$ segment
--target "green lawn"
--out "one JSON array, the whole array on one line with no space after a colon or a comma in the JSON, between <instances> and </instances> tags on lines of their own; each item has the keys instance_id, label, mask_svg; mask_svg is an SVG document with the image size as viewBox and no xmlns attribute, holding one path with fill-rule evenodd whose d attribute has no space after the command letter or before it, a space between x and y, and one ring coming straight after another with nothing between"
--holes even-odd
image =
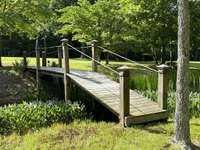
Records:
<instances>
[{"instance_id":1,"label":"green lawn","mask_svg":"<svg viewBox=\"0 0 200 150\"><path fill-rule=\"evenodd\" d=\"M73 58L75 59L70 59L70 67L73 69L90 70L91 70L91 61L87 59ZM2 62L4 66L12 66L15 61L16 61L20 62L18 61L22 60L22 57L2 57ZM190 64L190 68L196 69L200 69L200 61L191 61ZM134 68L134 64L133 64L126 62L115 61L111 61L110 64L113 65L132 65ZM30 66L35 66L36 58L32 57L29 57L28 60ZM144 64L142 65L148 66L154 63L150 61L141 61L138 63ZM53 61L54 62L58 62L56 58L48 58L47 61L50 62L46 64L51 65ZM102 61L103 64L105 64L105 61ZM42 60L41 61L42 63Z\"/></svg>"},{"instance_id":2,"label":"green lawn","mask_svg":"<svg viewBox=\"0 0 200 150\"><path fill-rule=\"evenodd\" d=\"M174 124L172 121L169 123L160 123L148 125L143 125L122 129L118 124L112 123L99 122L99 123L88 121L76 121L68 125L62 124L55 124L51 127L47 128L43 128L35 132L30 132L26 134L21 136L14 134L7 136L0 136L0 149L5 150L29 150L36 149L49 150L47 149L56 150L106 150L155 150L168 149L173 150L178 149L178 147L170 144L170 140L173 138ZM193 141L196 145L200 145L200 119L193 119L191 122L191 134Z\"/></svg>"},{"instance_id":3,"label":"green lawn","mask_svg":"<svg viewBox=\"0 0 200 150\"><path fill-rule=\"evenodd\" d=\"M87 70L91 70L91 61L87 59L84 59L76 58L74 59L70 59L70 68L75 69ZM15 61L19 61L18 62L22 60L22 57L2 57L2 64L5 66L12 66ZM127 62L113 61L111 61L110 64L113 65L130 65L134 66L134 65ZM33 66L37 65L36 64L36 58L32 57L29 57L28 60L28 65ZM47 65L51 65L53 61L54 62L58 63L58 60L55 58L49 58L46 60L50 63L47 63ZM148 62L149 61L145 62L140 62L143 64L147 66L150 64L152 64L152 62ZM103 64L105 64L105 61L102 61ZM42 60L41 61L42 63Z\"/></svg>"},{"instance_id":4,"label":"green lawn","mask_svg":"<svg viewBox=\"0 0 200 150\"><path fill-rule=\"evenodd\" d=\"M85 59L70 59L70 67L74 69L90 70L91 70L91 62ZM15 63L17 60L18 62L22 60L22 58L20 57L3 57L2 60L2 64L5 66L12 66L14 62ZM31 66L35 66L36 64L36 58L32 57L29 57L28 60L28 65ZM51 65L53 61L54 62L58 63L58 60L54 58L47 58L47 65ZM41 62L42 64L42 60L41 58Z\"/></svg>"}]
</instances>

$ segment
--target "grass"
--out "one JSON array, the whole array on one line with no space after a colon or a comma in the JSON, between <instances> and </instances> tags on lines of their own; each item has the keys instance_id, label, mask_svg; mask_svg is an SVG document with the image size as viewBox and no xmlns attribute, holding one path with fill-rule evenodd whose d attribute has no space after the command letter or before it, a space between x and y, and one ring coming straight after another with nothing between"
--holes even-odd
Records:
<instances>
[{"instance_id":1,"label":"grass","mask_svg":"<svg viewBox=\"0 0 200 150\"><path fill-rule=\"evenodd\" d=\"M91 70L91 61L87 59L75 58L74 59L70 59L70 67L73 69L90 70ZM19 61L23 59L22 57L2 57L2 61L3 65L8 66L12 66L12 65L15 61ZM113 65L118 65L116 66L123 65L130 65L134 67L135 65L132 64L127 62L117 61L110 61L110 64ZM193 69L200 69L200 62L196 61L190 61L190 68ZM36 58L34 57L28 57L29 66L30 65L36 65L36 61L35 63ZM138 63L144 64L142 65L148 66L154 64L152 61L141 61ZM56 58L47 58L47 61L49 61L49 65L53 62L58 62ZM105 61L102 61L103 64L105 64ZM42 60L41 61L42 63Z\"/></svg>"},{"instance_id":2,"label":"grass","mask_svg":"<svg viewBox=\"0 0 200 150\"><path fill-rule=\"evenodd\" d=\"M70 59L70 68L74 69L87 70L91 70L91 61L87 59L73 58L75 59ZM15 61L20 61L24 58L20 57L2 57L2 64L5 66L12 66ZM111 61L110 64L113 65L118 65L116 66L123 65L130 65L130 63L126 62L115 61ZM28 57L28 65L33 66L37 65L36 64L36 58L32 57ZM58 63L57 59L55 58L47 58L47 62L50 62L46 64L49 65L53 63L51 62L55 62ZM153 63L151 62L140 62L143 64L147 66ZM105 64L105 61L102 61L103 64ZM40 60L41 62L42 64L42 59ZM133 66L135 66L134 64Z\"/></svg>"},{"instance_id":3,"label":"grass","mask_svg":"<svg viewBox=\"0 0 200 150\"><path fill-rule=\"evenodd\" d=\"M76 121L69 124L55 124L51 127L46 128L42 128L36 132L31 131L26 134L22 135L13 134L6 136L0 135L0 150L7 150L14 149L18 150L35 149L56 149L60 150L65 149L69 149L94 150L92 149L101 150L107 149L122 150L131 150L133 149L144 150L177 149L179 148L169 143L172 138L174 133L174 123L171 121L165 124L163 123L135 126L128 128L122 129L119 124L113 123L98 122L86 121ZM200 118L191 120L191 135L192 139L195 144L200 146ZM74 69L91 70L91 61L84 59L70 59L70 67ZM3 65L11 65L16 61L18 61L22 58L12 57L3 57ZM191 67L200 68L200 63L196 62L191 62ZM30 66L35 64L35 58L28 58ZM122 62L111 62L112 65L129 64ZM50 63L57 60L48 58ZM152 64L149 62L145 63L145 65Z\"/></svg>"},{"instance_id":4,"label":"grass","mask_svg":"<svg viewBox=\"0 0 200 150\"><path fill-rule=\"evenodd\" d=\"M172 121L166 124L162 123L153 124L136 126L128 128L122 129L118 124L112 123L99 122L85 121L75 121L72 123L67 125L63 124L55 124L51 127L47 128L43 128L37 131L28 133L20 136L16 134L14 134L7 136L0 136L0 149L4 150L9 149L18 150L35 149L39 149L46 150L44 149L60 150L64 149L89 150L106 150L104 149L112 150L130 150L134 149L143 150L152 150L169 149L173 150L178 149L178 147L169 143L172 138L174 129L173 128L174 124ZM191 136L193 141L196 145L200 145L200 119L192 119L191 124Z\"/></svg>"},{"instance_id":5,"label":"grass","mask_svg":"<svg viewBox=\"0 0 200 150\"><path fill-rule=\"evenodd\" d=\"M74 69L89 70L91 70L91 62L85 59L70 59L70 67ZM2 65L7 66L12 66L15 61L20 61L23 59L20 57L3 57L2 60ZM28 57L28 65L31 66L35 66L36 64L36 58L32 57ZM58 62L56 58L47 58L47 63L48 61L47 65L51 65L53 63L51 62L56 62L56 63ZM42 64L42 60L41 58L41 62Z\"/></svg>"}]
</instances>

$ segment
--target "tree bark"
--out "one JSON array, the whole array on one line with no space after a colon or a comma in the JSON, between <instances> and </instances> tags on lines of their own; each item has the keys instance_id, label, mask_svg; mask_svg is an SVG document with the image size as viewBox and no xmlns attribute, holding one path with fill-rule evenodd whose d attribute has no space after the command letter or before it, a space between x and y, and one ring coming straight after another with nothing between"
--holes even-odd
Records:
<instances>
[{"instance_id":1,"label":"tree bark","mask_svg":"<svg viewBox=\"0 0 200 150\"><path fill-rule=\"evenodd\" d=\"M187 150L190 149L191 142L190 137L189 113L189 58L190 38L190 24L189 5L189 1L187 0L177 0L178 4L178 61L177 76L177 80L176 87L177 85L176 94L176 101L175 122L175 142L180 145L182 146L182 148Z\"/></svg>"}]
</instances>

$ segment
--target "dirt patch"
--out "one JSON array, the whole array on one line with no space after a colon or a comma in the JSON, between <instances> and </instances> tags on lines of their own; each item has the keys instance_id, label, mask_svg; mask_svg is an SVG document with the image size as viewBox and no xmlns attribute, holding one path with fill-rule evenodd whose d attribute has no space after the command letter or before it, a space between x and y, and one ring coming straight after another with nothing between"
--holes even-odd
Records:
<instances>
[{"instance_id":1,"label":"dirt patch","mask_svg":"<svg viewBox=\"0 0 200 150\"><path fill-rule=\"evenodd\" d=\"M25 100L33 99L35 96L36 91L34 81L34 79L33 79L26 73L22 75L9 68L1 68L0 71L0 105L11 103L17 103L22 101Z\"/></svg>"}]
</instances>

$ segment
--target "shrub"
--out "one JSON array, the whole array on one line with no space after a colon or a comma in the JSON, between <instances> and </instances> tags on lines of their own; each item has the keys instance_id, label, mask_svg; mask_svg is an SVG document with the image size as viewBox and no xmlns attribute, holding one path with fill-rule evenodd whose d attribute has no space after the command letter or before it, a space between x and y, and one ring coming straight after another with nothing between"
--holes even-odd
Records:
<instances>
[{"instance_id":1,"label":"shrub","mask_svg":"<svg viewBox=\"0 0 200 150\"><path fill-rule=\"evenodd\" d=\"M24 72L25 68L23 60L19 61L21 62L16 61L13 63L13 67L14 71L15 71L20 74L22 74Z\"/></svg>"},{"instance_id":2,"label":"shrub","mask_svg":"<svg viewBox=\"0 0 200 150\"><path fill-rule=\"evenodd\" d=\"M24 102L21 104L14 104L2 107L0 107L0 133L3 134L7 134L12 132L16 132L20 134L32 129L34 130L40 127L49 126L54 123L56 122L60 122L67 123L75 119L80 119L84 114L83 106L79 106L78 104L67 104L63 102L47 101L49 102L34 102L30 103Z\"/></svg>"},{"instance_id":3,"label":"shrub","mask_svg":"<svg viewBox=\"0 0 200 150\"><path fill-rule=\"evenodd\" d=\"M190 116L193 117L200 117L200 93L195 92L191 92L190 95L189 104ZM168 105L168 109L170 113L170 116L173 117L175 112L176 100L176 95L175 91L172 91L168 93L168 100L167 98ZM157 101L157 92L155 91L148 90L146 91L142 91L141 93L145 96L153 100L153 101Z\"/></svg>"}]
</instances>

